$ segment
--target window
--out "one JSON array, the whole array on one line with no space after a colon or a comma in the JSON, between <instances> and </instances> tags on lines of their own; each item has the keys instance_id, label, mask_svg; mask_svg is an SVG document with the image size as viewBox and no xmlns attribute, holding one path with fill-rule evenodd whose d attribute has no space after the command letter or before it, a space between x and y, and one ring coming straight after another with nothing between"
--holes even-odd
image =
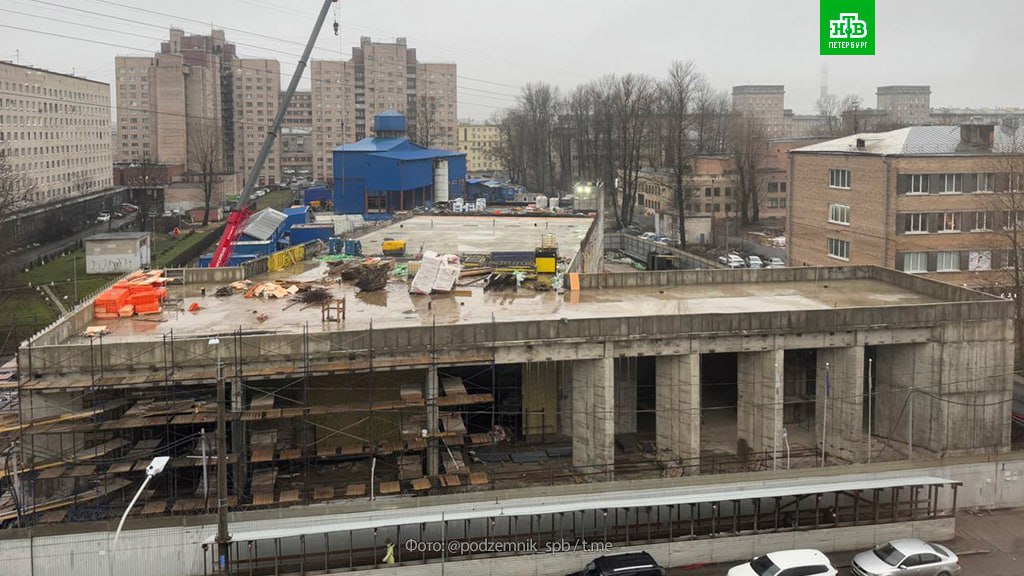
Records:
<instances>
[{"instance_id":1,"label":"window","mask_svg":"<svg viewBox=\"0 0 1024 576\"><path fill-rule=\"evenodd\" d=\"M828 254L830 257L848 261L850 257L850 242L845 240L841 240L833 238L828 238Z\"/></svg>"},{"instance_id":2,"label":"window","mask_svg":"<svg viewBox=\"0 0 1024 576\"><path fill-rule=\"evenodd\" d=\"M991 213L987 212L975 212L975 224L971 231L988 231L992 230Z\"/></svg>"},{"instance_id":3,"label":"window","mask_svg":"<svg viewBox=\"0 0 1024 576\"><path fill-rule=\"evenodd\" d=\"M940 188L939 193L958 193L962 192L962 174L944 174L939 177Z\"/></svg>"},{"instance_id":4,"label":"window","mask_svg":"<svg viewBox=\"0 0 1024 576\"><path fill-rule=\"evenodd\" d=\"M927 253L923 252L913 252L903 254L904 262L903 271L913 273L927 272Z\"/></svg>"},{"instance_id":5,"label":"window","mask_svg":"<svg viewBox=\"0 0 1024 576\"><path fill-rule=\"evenodd\" d=\"M911 234L928 233L928 218L926 213L911 213L904 216L904 228L903 232L906 234Z\"/></svg>"},{"instance_id":6,"label":"window","mask_svg":"<svg viewBox=\"0 0 1024 576\"><path fill-rule=\"evenodd\" d=\"M991 269L991 251L973 251L968 253L968 271L983 271Z\"/></svg>"},{"instance_id":7,"label":"window","mask_svg":"<svg viewBox=\"0 0 1024 576\"><path fill-rule=\"evenodd\" d=\"M831 223L849 225L850 223L850 208L848 205L836 204L829 204L829 210L828 221Z\"/></svg>"},{"instance_id":8,"label":"window","mask_svg":"<svg viewBox=\"0 0 1024 576\"><path fill-rule=\"evenodd\" d=\"M779 208L779 199L775 198L768 198L767 204L769 209L778 208Z\"/></svg>"},{"instance_id":9,"label":"window","mask_svg":"<svg viewBox=\"0 0 1024 576\"><path fill-rule=\"evenodd\" d=\"M994 174L990 173L979 173L977 176L977 181L976 192L990 192L994 191Z\"/></svg>"},{"instance_id":10,"label":"window","mask_svg":"<svg viewBox=\"0 0 1024 576\"><path fill-rule=\"evenodd\" d=\"M706 187L705 190L705 197L711 197L712 193L712 189L710 187Z\"/></svg>"},{"instance_id":11,"label":"window","mask_svg":"<svg viewBox=\"0 0 1024 576\"><path fill-rule=\"evenodd\" d=\"M960 232L962 225L962 213L956 212L945 212L941 214L941 218L939 232Z\"/></svg>"},{"instance_id":12,"label":"window","mask_svg":"<svg viewBox=\"0 0 1024 576\"><path fill-rule=\"evenodd\" d=\"M960 271L960 252L939 252L938 254L937 271L941 272L956 271Z\"/></svg>"},{"instance_id":13,"label":"window","mask_svg":"<svg viewBox=\"0 0 1024 576\"><path fill-rule=\"evenodd\" d=\"M769 182L768 185L768 192L771 193L775 193L779 192L779 183L775 182Z\"/></svg>"},{"instance_id":14,"label":"window","mask_svg":"<svg viewBox=\"0 0 1024 576\"><path fill-rule=\"evenodd\" d=\"M850 189L851 177L850 170L844 169L829 169L829 186L835 188Z\"/></svg>"},{"instance_id":15,"label":"window","mask_svg":"<svg viewBox=\"0 0 1024 576\"><path fill-rule=\"evenodd\" d=\"M927 175L918 174L910 176L910 187L908 191L909 194L927 194L929 191Z\"/></svg>"}]
</instances>

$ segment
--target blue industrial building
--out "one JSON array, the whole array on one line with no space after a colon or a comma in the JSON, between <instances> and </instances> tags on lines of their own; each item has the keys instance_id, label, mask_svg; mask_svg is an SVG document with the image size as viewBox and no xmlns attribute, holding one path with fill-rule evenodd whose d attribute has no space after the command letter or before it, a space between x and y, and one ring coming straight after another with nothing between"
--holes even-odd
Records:
<instances>
[{"instance_id":1,"label":"blue industrial building","mask_svg":"<svg viewBox=\"0 0 1024 576\"><path fill-rule=\"evenodd\" d=\"M247 221L238 239L232 243L232 251L227 266L238 266L255 259L269 255L286 246L287 242L285 238L286 224L289 216L271 208L267 208L252 215ZM208 267L213 255L209 253L200 257L199 262L199 267Z\"/></svg>"},{"instance_id":2,"label":"blue industrial building","mask_svg":"<svg viewBox=\"0 0 1024 576\"><path fill-rule=\"evenodd\" d=\"M374 117L375 136L337 147L333 153L334 209L337 214L360 214L369 219L382 219L397 211L408 210L436 201L464 196L466 183L466 156L462 153L425 148L411 142L406 135L406 117L398 112L384 112ZM447 181L447 191L443 185Z\"/></svg>"}]
</instances>

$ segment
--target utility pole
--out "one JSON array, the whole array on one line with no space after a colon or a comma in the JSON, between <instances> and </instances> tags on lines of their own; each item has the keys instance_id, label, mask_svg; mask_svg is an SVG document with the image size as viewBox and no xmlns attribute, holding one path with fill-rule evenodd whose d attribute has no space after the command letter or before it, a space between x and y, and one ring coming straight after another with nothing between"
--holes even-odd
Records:
<instances>
[{"instance_id":1,"label":"utility pole","mask_svg":"<svg viewBox=\"0 0 1024 576\"><path fill-rule=\"evenodd\" d=\"M228 461L227 456L226 411L226 388L222 372L221 357L218 338L212 338L209 343L217 347L217 439L218 443L217 466L218 527L216 540L218 551L218 565L221 573L229 573L230 536L228 532L227 511L227 471Z\"/></svg>"}]
</instances>

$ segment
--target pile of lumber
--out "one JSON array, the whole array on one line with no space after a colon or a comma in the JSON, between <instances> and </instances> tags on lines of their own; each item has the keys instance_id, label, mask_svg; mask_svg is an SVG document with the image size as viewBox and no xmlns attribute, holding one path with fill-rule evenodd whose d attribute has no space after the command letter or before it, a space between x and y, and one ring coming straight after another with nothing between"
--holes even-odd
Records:
<instances>
[{"instance_id":1,"label":"pile of lumber","mask_svg":"<svg viewBox=\"0 0 1024 576\"><path fill-rule=\"evenodd\" d=\"M112 319L120 317L130 317L134 315L158 314L162 312L162 304L168 293L165 284L169 281L163 274L163 270L155 270L148 272L136 272L116 283L109 289L99 295L94 304L94 319Z\"/></svg>"},{"instance_id":2,"label":"pile of lumber","mask_svg":"<svg viewBox=\"0 0 1024 576\"><path fill-rule=\"evenodd\" d=\"M313 283L287 280L278 280L258 283L254 284L247 289L245 293L245 298L285 298L309 290L315 286Z\"/></svg>"}]
</instances>

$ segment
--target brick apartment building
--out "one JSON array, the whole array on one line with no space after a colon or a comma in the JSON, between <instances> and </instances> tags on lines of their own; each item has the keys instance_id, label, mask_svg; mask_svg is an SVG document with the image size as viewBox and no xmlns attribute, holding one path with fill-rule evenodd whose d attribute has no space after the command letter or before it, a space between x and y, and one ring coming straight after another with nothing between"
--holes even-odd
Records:
<instances>
[{"instance_id":1,"label":"brick apartment building","mask_svg":"<svg viewBox=\"0 0 1024 576\"><path fill-rule=\"evenodd\" d=\"M922 275L941 281L981 288L998 286L1006 282L1005 268L1015 261L1005 232L1012 221L1006 191L1021 189L1020 157L1006 153L1019 150L1013 143L1021 138L1011 127L986 125L918 126L881 133L864 133L794 149L790 154L790 172L788 246L790 263L797 265L873 264Z\"/></svg>"}]
</instances>

